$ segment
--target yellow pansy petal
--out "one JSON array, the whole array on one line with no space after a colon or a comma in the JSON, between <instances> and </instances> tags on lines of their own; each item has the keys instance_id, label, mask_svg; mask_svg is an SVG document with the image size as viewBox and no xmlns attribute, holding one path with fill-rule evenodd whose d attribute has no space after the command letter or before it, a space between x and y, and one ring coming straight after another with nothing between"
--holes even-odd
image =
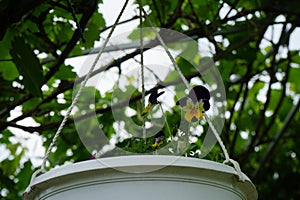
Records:
<instances>
[{"instance_id":1,"label":"yellow pansy petal","mask_svg":"<svg viewBox=\"0 0 300 200\"><path fill-rule=\"evenodd\" d=\"M199 112L197 117L198 119L199 120L203 118L204 116L205 115L201 112Z\"/></svg>"},{"instance_id":2,"label":"yellow pansy petal","mask_svg":"<svg viewBox=\"0 0 300 200\"><path fill-rule=\"evenodd\" d=\"M185 106L181 109L183 109L183 111L188 111L194 108L195 106L192 101L191 99L188 99Z\"/></svg>"},{"instance_id":3,"label":"yellow pansy petal","mask_svg":"<svg viewBox=\"0 0 300 200\"><path fill-rule=\"evenodd\" d=\"M184 116L187 121L190 122L196 122L203 118L204 116L203 111L204 113L203 102L197 102L195 105L191 99L188 99L187 102L186 106L183 107L183 111L185 111L186 112Z\"/></svg>"},{"instance_id":4,"label":"yellow pansy petal","mask_svg":"<svg viewBox=\"0 0 300 200\"><path fill-rule=\"evenodd\" d=\"M194 117L190 112L186 112L184 116L187 121L190 122L191 122L192 118Z\"/></svg>"},{"instance_id":5,"label":"yellow pansy petal","mask_svg":"<svg viewBox=\"0 0 300 200\"><path fill-rule=\"evenodd\" d=\"M158 143L156 141L154 144L150 145L155 148L158 147L164 143L162 141Z\"/></svg>"},{"instance_id":6,"label":"yellow pansy petal","mask_svg":"<svg viewBox=\"0 0 300 200\"><path fill-rule=\"evenodd\" d=\"M197 108L198 106L199 111L202 113L204 110L203 106L203 102L199 102Z\"/></svg>"},{"instance_id":7,"label":"yellow pansy petal","mask_svg":"<svg viewBox=\"0 0 300 200\"><path fill-rule=\"evenodd\" d=\"M153 145L152 143L152 147L155 147L153 148L158 147L158 143L154 143Z\"/></svg>"},{"instance_id":8,"label":"yellow pansy petal","mask_svg":"<svg viewBox=\"0 0 300 200\"><path fill-rule=\"evenodd\" d=\"M198 109L191 109L190 111L185 113L185 119L190 122L194 122L198 121L198 117L199 113L197 110Z\"/></svg>"}]
</instances>

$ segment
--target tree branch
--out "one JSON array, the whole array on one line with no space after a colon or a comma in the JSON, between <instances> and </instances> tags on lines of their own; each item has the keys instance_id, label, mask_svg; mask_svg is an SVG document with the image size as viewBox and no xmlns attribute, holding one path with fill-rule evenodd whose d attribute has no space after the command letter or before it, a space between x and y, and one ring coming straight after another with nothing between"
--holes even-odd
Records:
<instances>
[{"instance_id":1,"label":"tree branch","mask_svg":"<svg viewBox=\"0 0 300 200\"><path fill-rule=\"evenodd\" d=\"M276 70L275 71L276 65L276 56L279 50L280 44L281 46L282 39L285 34L285 29L287 24L286 22L282 30L280 38L277 44L273 46L274 51L273 52L273 58L271 62L271 66L269 74L270 78L270 82L268 88L266 96L266 101L264 104L263 108L260 113L259 119L257 123L257 125L255 129L255 134L251 139L251 141L246 150L242 153L239 156L243 158L241 162L245 162L248 155L252 152L253 148L257 142L257 141L261 135L262 134L261 131L264 124L265 118L265 113L267 110L268 106L270 102L270 98L272 89L271 87L275 80L275 76Z\"/></svg>"},{"instance_id":2,"label":"tree branch","mask_svg":"<svg viewBox=\"0 0 300 200\"><path fill-rule=\"evenodd\" d=\"M55 64L51 67L49 71L45 76L45 82L49 82L47 81L58 71L59 67L63 64L65 60L73 49L77 43L80 38L80 35L78 31L76 30L73 35L69 43L68 43L66 47L58 58ZM80 25L83 29L85 27L89 20L92 16L97 7L97 1L95 0L94 3L90 9L86 9L89 11L84 13L80 21Z\"/></svg>"},{"instance_id":3,"label":"tree branch","mask_svg":"<svg viewBox=\"0 0 300 200\"><path fill-rule=\"evenodd\" d=\"M140 100L143 96L140 94L134 96L128 100L125 100L121 102L115 104L111 106L107 106L106 108L100 108L93 111L88 112L83 115L72 118L71 117L67 120L66 125L70 124L74 121L79 121L87 118L90 117L96 113L97 114L102 114L106 112L110 111L113 109L119 109L124 107L128 105L128 101L130 103ZM60 121L54 122L36 127L25 126L17 125L16 122L11 121L6 123L6 126L9 127L9 126L21 129L25 131L27 131L31 133L36 132L41 132L47 130L55 129L62 122ZM182 83L181 79L180 78L175 80L167 83L158 83L158 86L155 87L145 92L146 95L151 93L155 88L160 89L170 86ZM187 76L187 80L189 80L195 77L200 76L199 72L194 72Z\"/></svg>"},{"instance_id":4,"label":"tree branch","mask_svg":"<svg viewBox=\"0 0 300 200\"><path fill-rule=\"evenodd\" d=\"M45 79L45 83L57 72L59 68L64 62L68 55L72 50L76 44L79 39L80 35L76 32L75 31L70 41L67 46L64 50L61 55L57 60L55 64L51 67L50 71L46 74ZM0 111L0 118L4 117L7 114L13 109L17 106L20 105L29 100L33 97L31 94L28 94L13 102ZM84 27L85 27L89 19L92 15L95 9L96 9L96 5L95 4L93 9L92 7L87 13L84 13L80 21L81 26ZM4 127L0 127L0 131L2 128Z\"/></svg>"},{"instance_id":5,"label":"tree branch","mask_svg":"<svg viewBox=\"0 0 300 200\"><path fill-rule=\"evenodd\" d=\"M248 82L246 82L245 84L244 82L245 88L243 96L243 100L241 104L240 111L239 109L238 116L239 116L238 119L240 119L241 118L243 114L244 108L246 102L249 89L248 86ZM231 142L230 147L230 155L233 156L234 152L235 145L237 140L237 138L239 134L240 129L238 125L237 127L234 134L233 139Z\"/></svg>"},{"instance_id":6,"label":"tree branch","mask_svg":"<svg viewBox=\"0 0 300 200\"><path fill-rule=\"evenodd\" d=\"M286 118L283 124L283 125L276 135L274 141L270 143L269 147L265 154L261 160L258 168L254 171L252 175L252 179L254 180L258 177L257 176L261 170L271 158L274 151L279 141L284 135L286 133L285 129L286 130L289 124L295 115L298 111L300 107L300 100L298 97L298 101L296 105L291 109Z\"/></svg>"}]
</instances>

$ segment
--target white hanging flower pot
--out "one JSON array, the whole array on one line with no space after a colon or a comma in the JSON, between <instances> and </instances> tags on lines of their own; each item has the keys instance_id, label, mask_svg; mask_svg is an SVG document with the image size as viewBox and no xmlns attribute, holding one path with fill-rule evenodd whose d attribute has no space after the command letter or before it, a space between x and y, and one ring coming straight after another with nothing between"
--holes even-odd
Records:
<instances>
[{"instance_id":1,"label":"white hanging flower pot","mask_svg":"<svg viewBox=\"0 0 300 200\"><path fill-rule=\"evenodd\" d=\"M176 149L178 155L183 155L186 148L178 148L189 143L190 125L204 118L207 122L213 135L220 145L225 157L225 162L233 164L234 168L224 164L201 159L173 156L151 155L140 155L104 158L91 160L67 165L53 169L45 173L45 164L72 110L77 103L85 85L92 74L106 45L116 26L129 0L127 0L124 5L94 61L76 94L49 146L40 169L34 173L31 181L23 196L25 200L59 200L94 199L113 200L117 199L128 200L143 200L164 199L181 200L186 199L221 200L256 200L258 195L255 187L247 176L242 173L238 163L230 158L217 130L205 112L210 108L210 92L203 86L196 86L192 89L168 49L159 32L152 24L145 10L141 8L158 40L172 61L175 70L189 92L188 96L180 98L176 104L182 108L186 124L178 128L175 133L183 132L186 140L176 139L177 143ZM154 86L149 92L148 105L141 113L143 126L137 126L134 122L132 129L139 133L143 129L143 139L147 138L145 122L152 106L161 104L157 99L164 91L157 92L158 87ZM124 118L119 116L121 112L114 112L112 108L112 113L115 121L124 123L130 121L127 114ZM122 96L120 103L129 101L133 87L129 87L126 95L120 93L112 99ZM161 139L152 137L156 142L151 145L155 154L160 152L158 147ZM163 114L163 119L168 130L168 135L164 135L165 139L173 135L167 121L167 117ZM142 98L145 98L145 83L142 77ZM131 153L140 153L141 149L148 153L149 148L142 148L137 151L133 148ZM214 70L211 75L217 75ZM40 171L44 174L37 176ZM143 62L140 66L143 70ZM141 78L145 73L141 72ZM160 107L162 114L164 109ZM161 79L155 80L160 83ZM145 147L150 144L144 143ZM133 135L132 131L127 132ZM85 134L87 130L83 129Z\"/></svg>"},{"instance_id":2,"label":"white hanging flower pot","mask_svg":"<svg viewBox=\"0 0 300 200\"><path fill-rule=\"evenodd\" d=\"M44 200L105 199L113 199L136 200L170 199L174 200L191 199L216 200L216 199L229 200L256 200L258 195L255 187L246 175L243 174L245 181L243 182L239 181L235 169L229 166L215 162L201 159L171 156L143 155L127 156L97 159L68 165L58 168L52 170L35 178L29 186L24 194L24 199Z\"/></svg>"}]
</instances>

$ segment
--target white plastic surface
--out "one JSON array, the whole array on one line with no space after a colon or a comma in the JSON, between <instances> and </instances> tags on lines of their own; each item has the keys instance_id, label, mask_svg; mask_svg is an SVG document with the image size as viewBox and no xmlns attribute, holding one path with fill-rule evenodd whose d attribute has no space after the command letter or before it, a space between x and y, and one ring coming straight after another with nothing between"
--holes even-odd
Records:
<instances>
[{"instance_id":1,"label":"white plastic surface","mask_svg":"<svg viewBox=\"0 0 300 200\"><path fill-rule=\"evenodd\" d=\"M232 167L218 163L206 160L171 156L142 155L140 156L127 156L106 158L88 161L67 165L50 171L37 177L24 195L24 199L45 200L97 199L112 200L116 199L129 200L146 200L161 199L165 200L169 199L175 200L192 199L215 200L219 199L226 200L257 200L257 192L255 188L247 176L245 182L239 182L236 173Z\"/></svg>"}]
</instances>

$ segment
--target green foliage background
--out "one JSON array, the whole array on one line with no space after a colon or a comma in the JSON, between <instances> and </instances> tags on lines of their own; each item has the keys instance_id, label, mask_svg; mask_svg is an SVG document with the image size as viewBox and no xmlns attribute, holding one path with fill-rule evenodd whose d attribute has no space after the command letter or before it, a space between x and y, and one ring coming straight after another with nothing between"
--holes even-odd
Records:
<instances>
[{"instance_id":1,"label":"green foliage background","mask_svg":"<svg viewBox=\"0 0 300 200\"><path fill-rule=\"evenodd\" d=\"M203 0L144 0L143 5L149 7L151 20L156 26L175 30L197 39L205 38L210 42L214 50L213 58L222 76L227 94L227 112L225 126L221 135L232 157L240 163L242 169L252 180L257 187L260 199L300 199L300 165L299 161L300 149L300 139L299 135L300 125L299 100L300 86L300 58L299 49L291 50L290 36L299 31L300 3L296 0L285 1L281 0L225 0L221 1ZM41 1L22 1L22 4L13 4L12 1L0 0L1 31L0 38L0 145L9 152L0 162L0 199L21 199L22 193L28 184L34 168L30 159L26 156L28 149L14 140L15 136L7 127L14 127L42 137L47 149L55 132L63 117L61 111L66 110L71 103L76 73L72 72L73 66L64 65L66 58L83 55L84 50L92 49L96 40L100 40L100 34L110 28L98 11L98 6L104 2L93 0L76 0L72 2L87 42L83 44L75 28L72 16L65 1L47 0ZM67 123L57 143L57 151L49 156L51 167L62 164L68 161L77 162L89 159L90 155L79 139L72 118ZM95 108L99 119L108 137L112 134L111 92L103 96L97 94ZM280 25L279 41L265 39L266 30L273 25ZM195 72L187 68L184 60L177 59L178 64L187 78L196 77ZM133 57L134 53L112 61L107 69L118 68L119 64ZM36 127L20 125L18 122L30 116L40 125ZM17 107L22 109L22 114L14 119L10 119L11 111ZM181 118L175 108L173 113L168 113L168 118L175 122ZM221 160L217 145L208 159ZM138 93L130 105L137 108L141 97ZM125 24L138 19L137 15L121 23ZM50 60L41 59L37 56L45 53ZM64 104L58 100L58 94L63 94ZM250 134L246 140L241 137L242 132ZM77 117L85 117L83 113L79 113ZM229 8L221 17L225 7ZM259 93L264 99L256 98ZM90 132L94 132L92 124ZM43 86L49 89L41 90ZM145 22L144 26L150 26Z\"/></svg>"}]
</instances>

